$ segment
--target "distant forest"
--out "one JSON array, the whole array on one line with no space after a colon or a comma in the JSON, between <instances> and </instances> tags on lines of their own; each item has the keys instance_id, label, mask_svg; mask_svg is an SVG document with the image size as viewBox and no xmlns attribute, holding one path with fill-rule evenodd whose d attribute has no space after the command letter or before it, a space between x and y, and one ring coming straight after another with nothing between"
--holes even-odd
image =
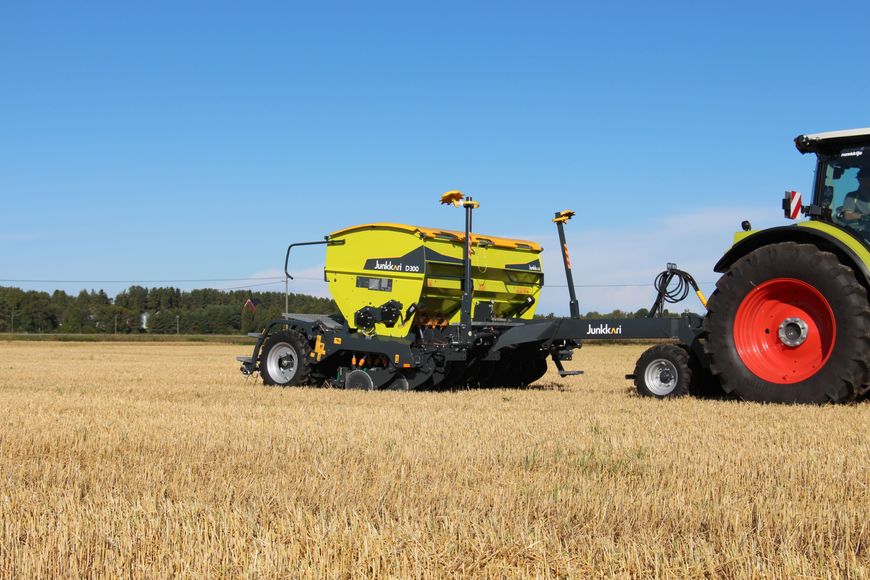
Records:
<instances>
[{"instance_id":1,"label":"distant forest","mask_svg":"<svg viewBox=\"0 0 870 580\"><path fill-rule=\"evenodd\" d=\"M248 290L224 291L209 289L185 291L173 287L151 288L132 286L112 299L103 291L82 291L75 297L57 289L53 292L26 291L12 287L0 287L0 332L47 333L134 333L146 332L161 334L236 334L261 330L267 320L280 317L285 305L283 292L252 292ZM289 311L296 312L330 314L339 312L333 300L292 293L289 298ZM252 303L245 307L249 299Z\"/></svg>"},{"instance_id":2,"label":"distant forest","mask_svg":"<svg viewBox=\"0 0 870 580\"><path fill-rule=\"evenodd\" d=\"M235 334L260 331L268 320L279 318L284 311L284 292L252 292L248 290L225 291L210 289L185 291L170 287L150 288L132 286L112 299L103 291L81 291L76 297L59 290L52 292L26 291L12 287L0 287L0 332L39 333L136 333L175 334ZM289 311L299 313L334 314L340 311L333 300L301 294L289 294ZM617 310L608 313L590 312L582 315L587 318L641 318L647 316L648 310L643 308L633 312ZM545 315L539 314L535 318L555 318L553 313ZM665 316L680 316L665 309Z\"/></svg>"}]
</instances>

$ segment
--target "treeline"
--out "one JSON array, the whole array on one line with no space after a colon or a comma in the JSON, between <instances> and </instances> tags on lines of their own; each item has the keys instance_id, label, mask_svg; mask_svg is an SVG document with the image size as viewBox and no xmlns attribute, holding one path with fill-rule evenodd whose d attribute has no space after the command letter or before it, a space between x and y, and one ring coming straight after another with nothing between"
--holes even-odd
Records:
<instances>
[{"instance_id":1,"label":"treeline","mask_svg":"<svg viewBox=\"0 0 870 580\"><path fill-rule=\"evenodd\" d=\"M261 330L267 321L281 316L284 311L284 292L253 292L246 290L224 291L209 289L185 291L171 287L146 288L141 286L131 286L111 299L104 291L84 290L74 296L60 290L52 292L26 291L13 287L0 287L0 332L45 333L136 333L145 332L159 334L237 334ZM328 314L339 313L334 300L301 294L290 294L289 312ZM585 318L645 318L649 312L645 307L633 312L618 310L606 313L592 311L581 315ZM554 313L535 317L555 319ZM666 310L664 316L681 316Z\"/></svg>"},{"instance_id":2,"label":"treeline","mask_svg":"<svg viewBox=\"0 0 870 580\"><path fill-rule=\"evenodd\" d=\"M53 333L128 333L235 334L261 330L266 321L281 316L285 308L283 292L252 292L247 290L225 291L206 289L183 291L177 288L150 288L132 286L111 299L103 290L81 291L76 297L59 290L53 292L27 291L12 287L0 287L0 332ZM338 313L334 300L292 293L289 298L289 312L329 314Z\"/></svg>"}]
</instances>

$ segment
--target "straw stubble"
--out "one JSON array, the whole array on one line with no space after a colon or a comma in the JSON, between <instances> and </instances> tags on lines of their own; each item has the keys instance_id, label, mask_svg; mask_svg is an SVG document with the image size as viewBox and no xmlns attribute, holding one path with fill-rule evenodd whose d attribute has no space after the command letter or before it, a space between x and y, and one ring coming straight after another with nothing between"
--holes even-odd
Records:
<instances>
[{"instance_id":1,"label":"straw stubble","mask_svg":"<svg viewBox=\"0 0 870 580\"><path fill-rule=\"evenodd\" d=\"M587 374L562 380L552 370L535 389L441 393L347 392L338 390L269 388L241 377L232 359L245 348L212 344L0 342L0 576L126 575L135 577L225 575L349 577L368 576L528 575L549 576L617 575L650 576L866 576L870 570L870 484L867 403L836 407L778 406L689 399L661 401L638 398L624 378L644 346L587 346L571 365Z\"/></svg>"}]
</instances>

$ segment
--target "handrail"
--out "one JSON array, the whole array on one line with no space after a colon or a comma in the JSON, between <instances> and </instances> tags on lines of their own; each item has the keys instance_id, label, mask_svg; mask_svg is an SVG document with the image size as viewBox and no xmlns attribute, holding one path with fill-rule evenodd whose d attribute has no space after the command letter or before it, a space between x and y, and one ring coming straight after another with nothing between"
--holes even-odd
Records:
<instances>
[{"instance_id":1,"label":"handrail","mask_svg":"<svg viewBox=\"0 0 870 580\"><path fill-rule=\"evenodd\" d=\"M289 311L289 280L294 279L288 270L290 252L293 247L319 245L343 245L346 240L331 240L327 237L322 241L318 241L294 243L289 245L286 252L284 265L285 281L285 313Z\"/></svg>"}]
</instances>

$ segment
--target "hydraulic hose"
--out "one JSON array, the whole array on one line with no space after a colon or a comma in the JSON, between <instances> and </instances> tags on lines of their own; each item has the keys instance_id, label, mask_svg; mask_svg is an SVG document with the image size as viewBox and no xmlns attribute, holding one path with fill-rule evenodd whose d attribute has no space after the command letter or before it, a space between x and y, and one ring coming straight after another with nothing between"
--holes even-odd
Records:
<instances>
[{"instance_id":1,"label":"hydraulic hose","mask_svg":"<svg viewBox=\"0 0 870 580\"><path fill-rule=\"evenodd\" d=\"M702 304L706 309L707 301L694 278L687 272L677 268L675 264L669 263L666 270L662 272L655 278L654 286L658 295L649 314L649 317L662 316L665 303L677 303L687 298L690 288L694 290Z\"/></svg>"}]
</instances>

